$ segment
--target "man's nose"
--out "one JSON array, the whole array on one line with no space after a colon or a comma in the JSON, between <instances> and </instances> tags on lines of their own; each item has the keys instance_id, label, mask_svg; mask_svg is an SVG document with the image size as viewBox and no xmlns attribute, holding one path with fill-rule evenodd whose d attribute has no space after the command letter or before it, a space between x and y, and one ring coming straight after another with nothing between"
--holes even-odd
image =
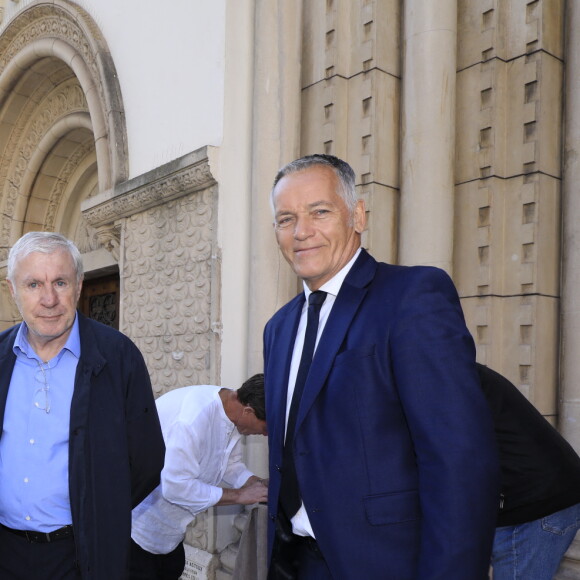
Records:
<instances>
[{"instance_id":1,"label":"man's nose","mask_svg":"<svg viewBox=\"0 0 580 580\"><path fill-rule=\"evenodd\" d=\"M55 305L58 301L58 295L55 288L50 284L48 285L44 285L42 289L41 298L41 303L46 306L51 306Z\"/></svg>"},{"instance_id":2,"label":"man's nose","mask_svg":"<svg viewBox=\"0 0 580 580\"><path fill-rule=\"evenodd\" d=\"M294 235L295 239L305 239L313 235L313 229L311 217L307 215L297 216L294 231Z\"/></svg>"}]
</instances>

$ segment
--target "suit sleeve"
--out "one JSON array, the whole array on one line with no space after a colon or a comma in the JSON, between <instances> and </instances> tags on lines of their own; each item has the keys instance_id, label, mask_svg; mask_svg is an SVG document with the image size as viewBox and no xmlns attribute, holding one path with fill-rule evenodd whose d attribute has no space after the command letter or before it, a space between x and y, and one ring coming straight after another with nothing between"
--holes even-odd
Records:
<instances>
[{"instance_id":1,"label":"suit sleeve","mask_svg":"<svg viewBox=\"0 0 580 580\"><path fill-rule=\"evenodd\" d=\"M137 505L160 483L160 473L163 467L165 451L165 447L148 371L143 358L136 346L130 343L129 348L129 356L131 361L130 372L126 389L126 423L131 479L132 508Z\"/></svg>"},{"instance_id":2,"label":"suit sleeve","mask_svg":"<svg viewBox=\"0 0 580 580\"><path fill-rule=\"evenodd\" d=\"M487 577L499 499L499 466L491 414L480 388L475 363L475 351L473 341L466 327L456 291L450 279L443 271L433 268L420 268L409 286L394 324L390 343L394 377L413 441L419 473L419 493L422 516L421 546L417 577L423 580L482 580Z\"/></svg>"}]
</instances>

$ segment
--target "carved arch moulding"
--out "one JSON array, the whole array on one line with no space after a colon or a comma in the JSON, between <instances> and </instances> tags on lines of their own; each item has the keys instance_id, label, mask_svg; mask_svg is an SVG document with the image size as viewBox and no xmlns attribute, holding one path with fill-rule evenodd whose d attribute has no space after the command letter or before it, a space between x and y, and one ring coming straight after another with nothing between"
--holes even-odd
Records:
<instances>
[{"instance_id":1,"label":"carved arch moulding","mask_svg":"<svg viewBox=\"0 0 580 580\"><path fill-rule=\"evenodd\" d=\"M84 194L107 190L128 178L127 140L121 93L115 68L104 37L90 15L78 5L67 0L32 1L27 4L0 28L0 129L5 136L0 143L0 238L0 259L4 258L8 247L24 232L31 229L54 229L59 227L58 218L64 213L61 206L76 201L70 197L78 194L74 178L86 184ZM86 176L95 175L92 181Z\"/></svg>"}]
</instances>

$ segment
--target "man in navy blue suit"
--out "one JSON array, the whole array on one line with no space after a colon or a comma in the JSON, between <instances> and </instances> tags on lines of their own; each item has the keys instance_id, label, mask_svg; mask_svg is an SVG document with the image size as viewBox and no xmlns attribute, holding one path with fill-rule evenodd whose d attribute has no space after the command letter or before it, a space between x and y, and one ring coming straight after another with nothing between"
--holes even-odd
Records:
<instances>
[{"instance_id":1,"label":"man in navy blue suit","mask_svg":"<svg viewBox=\"0 0 580 580\"><path fill-rule=\"evenodd\" d=\"M473 341L466 327L455 287L445 271L430 267L403 267L376 262L360 245L365 223L365 205L356 195L354 173L348 164L330 155L313 155L291 162L277 173L271 195L276 238L283 255L304 284L304 291L278 311L266 325L264 336L266 395L270 451L269 528L270 579L409 580L486 580L499 500L499 469L491 415L478 382ZM311 324L311 309L320 309L317 321ZM316 344L314 354L304 355L309 343Z\"/></svg>"}]
</instances>

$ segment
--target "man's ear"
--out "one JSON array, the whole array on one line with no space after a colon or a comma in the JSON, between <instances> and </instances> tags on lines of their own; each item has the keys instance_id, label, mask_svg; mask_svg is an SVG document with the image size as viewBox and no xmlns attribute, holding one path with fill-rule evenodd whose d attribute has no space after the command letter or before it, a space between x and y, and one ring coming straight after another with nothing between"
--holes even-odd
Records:
<instances>
[{"instance_id":1,"label":"man's ear","mask_svg":"<svg viewBox=\"0 0 580 580\"><path fill-rule=\"evenodd\" d=\"M359 199L355 207L354 212L353 218L355 231L359 234L362 234L366 227L366 212L364 200Z\"/></svg>"},{"instance_id":2,"label":"man's ear","mask_svg":"<svg viewBox=\"0 0 580 580\"><path fill-rule=\"evenodd\" d=\"M77 293L77 303L80 298L81 293L84 279L81 279L78 284Z\"/></svg>"},{"instance_id":3,"label":"man's ear","mask_svg":"<svg viewBox=\"0 0 580 580\"><path fill-rule=\"evenodd\" d=\"M11 281L12 280L6 279L7 284L9 288L10 293L13 299L15 294L13 285Z\"/></svg>"}]
</instances>

